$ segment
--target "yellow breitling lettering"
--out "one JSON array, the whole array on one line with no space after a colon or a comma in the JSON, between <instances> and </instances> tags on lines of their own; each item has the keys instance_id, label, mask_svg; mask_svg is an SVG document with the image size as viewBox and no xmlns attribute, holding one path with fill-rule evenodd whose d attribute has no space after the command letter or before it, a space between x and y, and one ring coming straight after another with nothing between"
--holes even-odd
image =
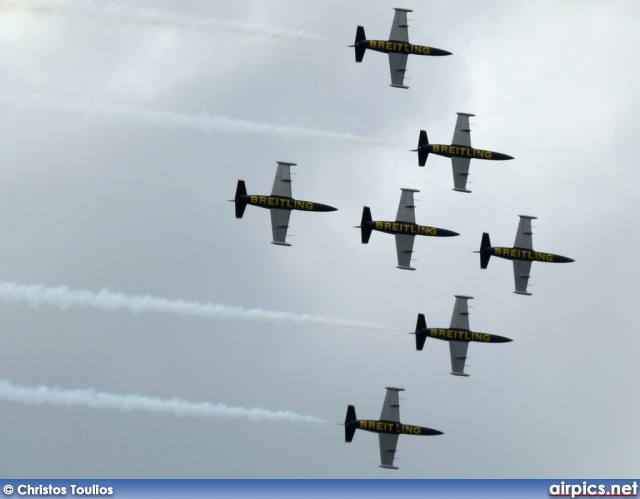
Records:
<instances>
[{"instance_id":1,"label":"yellow breitling lettering","mask_svg":"<svg viewBox=\"0 0 640 499\"><path fill-rule=\"evenodd\" d=\"M472 339L475 341L480 341L481 339L481 334L479 333L472 333Z\"/></svg>"},{"instance_id":2,"label":"yellow breitling lettering","mask_svg":"<svg viewBox=\"0 0 640 499\"><path fill-rule=\"evenodd\" d=\"M381 422L377 422L376 426L376 430L381 431L383 430L383 425L385 424Z\"/></svg>"},{"instance_id":3,"label":"yellow breitling lettering","mask_svg":"<svg viewBox=\"0 0 640 499\"><path fill-rule=\"evenodd\" d=\"M453 332L450 330L448 330L446 331L447 335L446 333L447 338L453 338Z\"/></svg>"},{"instance_id":4,"label":"yellow breitling lettering","mask_svg":"<svg viewBox=\"0 0 640 499\"><path fill-rule=\"evenodd\" d=\"M275 201L275 199L270 197L269 197L267 201L267 203L269 206L273 206Z\"/></svg>"},{"instance_id":5,"label":"yellow breitling lettering","mask_svg":"<svg viewBox=\"0 0 640 499\"><path fill-rule=\"evenodd\" d=\"M383 222L377 221L375 223L375 228L378 229L382 229L383 227Z\"/></svg>"},{"instance_id":6,"label":"yellow breitling lettering","mask_svg":"<svg viewBox=\"0 0 640 499\"><path fill-rule=\"evenodd\" d=\"M370 48L373 49L377 48L377 42L375 41L370 41Z\"/></svg>"},{"instance_id":7,"label":"yellow breitling lettering","mask_svg":"<svg viewBox=\"0 0 640 499\"><path fill-rule=\"evenodd\" d=\"M393 223L392 226L392 230L394 231L398 231L399 224L397 223Z\"/></svg>"},{"instance_id":8,"label":"yellow breitling lettering","mask_svg":"<svg viewBox=\"0 0 640 499\"><path fill-rule=\"evenodd\" d=\"M367 422L365 421L360 421L359 425L361 429L366 429L367 426Z\"/></svg>"},{"instance_id":9,"label":"yellow breitling lettering","mask_svg":"<svg viewBox=\"0 0 640 499\"><path fill-rule=\"evenodd\" d=\"M435 153L439 153L440 151L440 145L434 144L432 147L433 152Z\"/></svg>"},{"instance_id":10,"label":"yellow breitling lettering","mask_svg":"<svg viewBox=\"0 0 640 499\"><path fill-rule=\"evenodd\" d=\"M439 336L444 338L445 337L447 336L447 330L443 329L440 329L439 332Z\"/></svg>"},{"instance_id":11,"label":"yellow breitling lettering","mask_svg":"<svg viewBox=\"0 0 640 499\"><path fill-rule=\"evenodd\" d=\"M377 424L373 421L369 421L368 424L368 429L370 430L374 430L376 425Z\"/></svg>"},{"instance_id":12,"label":"yellow breitling lettering","mask_svg":"<svg viewBox=\"0 0 640 499\"><path fill-rule=\"evenodd\" d=\"M302 201L295 200L294 203L294 208L297 209L304 209L304 202Z\"/></svg>"},{"instance_id":13,"label":"yellow breitling lettering","mask_svg":"<svg viewBox=\"0 0 640 499\"><path fill-rule=\"evenodd\" d=\"M490 338L491 339L489 334L483 334L483 341L488 342L490 342Z\"/></svg>"},{"instance_id":14,"label":"yellow breitling lettering","mask_svg":"<svg viewBox=\"0 0 640 499\"><path fill-rule=\"evenodd\" d=\"M385 222L384 225L384 229L387 230L391 230L391 226L392 226L391 222Z\"/></svg>"},{"instance_id":15,"label":"yellow breitling lettering","mask_svg":"<svg viewBox=\"0 0 640 499\"><path fill-rule=\"evenodd\" d=\"M258 202L258 196L254 195L251 195L250 198L250 203L253 204L257 204Z\"/></svg>"},{"instance_id":16,"label":"yellow breitling lettering","mask_svg":"<svg viewBox=\"0 0 640 499\"><path fill-rule=\"evenodd\" d=\"M313 208L314 206L312 202L306 202L305 205L305 209L309 211L313 211Z\"/></svg>"},{"instance_id":17,"label":"yellow breitling lettering","mask_svg":"<svg viewBox=\"0 0 640 499\"><path fill-rule=\"evenodd\" d=\"M500 256L502 253L502 249L500 248L495 248L495 254L496 256Z\"/></svg>"},{"instance_id":18,"label":"yellow breitling lettering","mask_svg":"<svg viewBox=\"0 0 640 499\"><path fill-rule=\"evenodd\" d=\"M260 196L259 199L259 204L267 205L267 198L264 196Z\"/></svg>"}]
</instances>

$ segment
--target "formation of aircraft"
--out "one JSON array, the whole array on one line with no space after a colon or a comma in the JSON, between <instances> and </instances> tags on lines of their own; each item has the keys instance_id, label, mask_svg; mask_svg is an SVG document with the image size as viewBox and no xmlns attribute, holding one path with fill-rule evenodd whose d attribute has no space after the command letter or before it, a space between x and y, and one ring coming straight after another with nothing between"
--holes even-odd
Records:
<instances>
[{"instance_id":1,"label":"formation of aircraft","mask_svg":"<svg viewBox=\"0 0 640 499\"><path fill-rule=\"evenodd\" d=\"M455 294L456 300L449 329L437 328L427 328L425 317L421 312L418 316L415 333L416 337L416 350L422 351L427 337L449 341L452 370L450 374L458 376L470 376L464 372L469 342L492 343L504 343L513 341L508 338L496 335L470 331L469 324L468 300L474 297Z\"/></svg>"},{"instance_id":2,"label":"formation of aircraft","mask_svg":"<svg viewBox=\"0 0 640 499\"><path fill-rule=\"evenodd\" d=\"M469 117L476 115L458 112L452 143L451 145L434 144L430 144L425 130L420 131L417 149L412 152L418 151L419 166L425 166L427 158L430 153L451 158L452 162L454 185L454 190L459 192L470 193L471 191L466 189L467 179L469 175L469 171L471 159L480 159L497 161L514 159L513 157L502 153L478 149L474 149L471 145Z\"/></svg>"},{"instance_id":3,"label":"formation of aircraft","mask_svg":"<svg viewBox=\"0 0 640 499\"><path fill-rule=\"evenodd\" d=\"M361 225L354 228L361 228L362 243L367 244L373 230L388 233L395 235L398 261L397 269L416 270L410 264L414 241L416 235L442 237L458 236L458 233L444 229L415 224L415 207L413 194L420 191L413 189L402 188L402 193L395 222L385 221L373 221L370 208L365 206L363 210Z\"/></svg>"},{"instance_id":4,"label":"formation of aircraft","mask_svg":"<svg viewBox=\"0 0 640 499\"><path fill-rule=\"evenodd\" d=\"M272 191L270 196L248 195L244 180L238 181L234 202L236 218L242 218L247 204L270 209L273 235L272 244L290 246L285 240L291 211L336 211L334 207L322 204L292 199L290 169L295 163L279 162ZM456 300L449 328L428 328L424 314L419 313L415 331L417 351L423 351L427 337L449 342L452 369L450 375L468 377L465 368L469 343L504 343L513 341L503 336L470 331L468 301L474 297L463 295L455 295ZM420 225L415 222L414 194L419 190L403 188L395 221L373 221L370 207L364 206L360 226L362 243L367 244L374 230L395 235L398 262L397 269L416 270L410 265L415 236L452 237L460 234L449 230ZM399 416L399 392L405 389L388 387L379 420L358 420L353 404L348 406L345 421L345 442L351 442L357 429L378 433L380 450L380 468L399 469L393 465L399 434L418 435L442 435L440 431L425 427L401 424ZM473 114L459 112L451 145L430 144L425 130L420 131L417 150L419 166L425 166L429 153L451 158L455 191L471 193L466 187L471 159L496 160L511 160L512 156L487 150L475 149L471 146L469 119ZM408 54L443 56L451 53L444 50L409 44L407 18L408 9L396 8L389 41L367 40L362 26L358 26L354 45L356 62L361 62L367 49L389 54L392 87L407 88L404 83ZM491 256L513 260L516 293L526 295L532 261L560 263L573 262L571 258L533 250L531 220L537 217L521 215L518 230L513 248L491 246L489 234L484 232L479 252L481 268L486 269Z\"/></svg>"},{"instance_id":5,"label":"formation of aircraft","mask_svg":"<svg viewBox=\"0 0 640 499\"><path fill-rule=\"evenodd\" d=\"M427 46L409 44L407 17L407 13L413 11L409 9L395 8L395 13L389 40L367 40L363 26L358 25L354 44L348 47L355 47L355 59L358 63L362 62L366 49L388 53L392 87L406 89L410 87L404 85L404 78L409 54L433 56L442 56L451 55L451 52Z\"/></svg>"},{"instance_id":6,"label":"formation of aircraft","mask_svg":"<svg viewBox=\"0 0 640 499\"><path fill-rule=\"evenodd\" d=\"M272 244L286 246L292 246L286 240L291 210L325 212L338 210L332 206L311 202L292 199L290 166L296 166L296 163L282 162L277 162L278 165L272 191L271 196L257 195L248 195L244 180L238 180L235 198L235 208L236 218L242 218L247 205L256 206L270 210L273 239Z\"/></svg>"},{"instance_id":7,"label":"formation of aircraft","mask_svg":"<svg viewBox=\"0 0 640 499\"><path fill-rule=\"evenodd\" d=\"M353 405L348 405L345 421L345 442L351 442L357 429L373 432L379 434L380 457L381 462L380 467L390 469L399 469L393 465L399 434L429 436L440 435L444 432L425 427L401 424L399 414L399 392L405 390L402 388L386 387L386 394L379 420L357 420L355 409Z\"/></svg>"},{"instance_id":8,"label":"formation of aircraft","mask_svg":"<svg viewBox=\"0 0 640 499\"><path fill-rule=\"evenodd\" d=\"M503 247L495 247L491 246L490 238L488 233L483 233L480 250L480 261L481 269L486 269L491 256L513 260L515 287L514 293L524 295L531 295L527 290L532 262L567 263L574 262L575 260L559 255L534 251L532 243L532 234L531 220L536 219L538 217L524 215L520 215L520 220L513 248Z\"/></svg>"}]
</instances>

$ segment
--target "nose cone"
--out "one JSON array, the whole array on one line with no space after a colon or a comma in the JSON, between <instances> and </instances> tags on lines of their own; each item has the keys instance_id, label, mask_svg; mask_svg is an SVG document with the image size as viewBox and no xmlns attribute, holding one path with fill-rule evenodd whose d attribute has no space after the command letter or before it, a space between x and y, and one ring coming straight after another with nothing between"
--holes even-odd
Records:
<instances>
[{"instance_id":1,"label":"nose cone","mask_svg":"<svg viewBox=\"0 0 640 499\"><path fill-rule=\"evenodd\" d=\"M570 258L567 259L569 263L574 262L575 262L575 260Z\"/></svg>"},{"instance_id":2,"label":"nose cone","mask_svg":"<svg viewBox=\"0 0 640 499\"><path fill-rule=\"evenodd\" d=\"M430 48L429 55L436 56L445 56L452 55L452 53L448 51L436 48Z\"/></svg>"},{"instance_id":3,"label":"nose cone","mask_svg":"<svg viewBox=\"0 0 640 499\"><path fill-rule=\"evenodd\" d=\"M514 157L506 154L500 153L496 153L494 152L491 159L496 160L510 160L515 159Z\"/></svg>"},{"instance_id":4,"label":"nose cone","mask_svg":"<svg viewBox=\"0 0 640 499\"><path fill-rule=\"evenodd\" d=\"M313 211L322 212L326 212L335 211L339 210L336 208L331 206L318 203L316 203L315 202Z\"/></svg>"},{"instance_id":5,"label":"nose cone","mask_svg":"<svg viewBox=\"0 0 640 499\"><path fill-rule=\"evenodd\" d=\"M514 341L512 339L496 335L491 335L491 342L494 343L503 343L510 342Z\"/></svg>"},{"instance_id":6,"label":"nose cone","mask_svg":"<svg viewBox=\"0 0 640 499\"><path fill-rule=\"evenodd\" d=\"M425 435L431 436L435 436L444 434L444 433L438 430L427 428L423 428L422 434Z\"/></svg>"},{"instance_id":7,"label":"nose cone","mask_svg":"<svg viewBox=\"0 0 640 499\"><path fill-rule=\"evenodd\" d=\"M444 229L438 229L438 236L443 237L450 237L459 236L460 234L456 232Z\"/></svg>"}]
</instances>

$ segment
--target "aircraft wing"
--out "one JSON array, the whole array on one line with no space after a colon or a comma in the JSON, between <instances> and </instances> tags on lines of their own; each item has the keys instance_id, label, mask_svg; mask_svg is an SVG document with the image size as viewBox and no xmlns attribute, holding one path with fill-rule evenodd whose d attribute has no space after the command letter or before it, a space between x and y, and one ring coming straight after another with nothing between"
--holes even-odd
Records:
<instances>
[{"instance_id":1,"label":"aircraft wing","mask_svg":"<svg viewBox=\"0 0 640 499\"><path fill-rule=\"evenodd\" d=\"M291 188L291 180L290 167L296 165L295 163L281 162L277 162L278 164L275 178L271 195L277 196L292 197Z\"/></svg>"},{"instance_id":2,"label":"aircraft wing","mask_svg":"<svg viewBox=\"0 0 640 499\"><path fill-rule=\"evenodd\" d=\"M457 113L458 115L457 119L454 133L452 141L452 145L459 145L469 147L471 147L470 131L469 118L470 117L475 115L467 113Z\"/></svg>"},{"instance_id":3,"label":"aircraft wing","mask_svg":"<svg viewBox=\"0 0 640 499\"><path fill-rule=\"evenodd\" d=\"M452 369L452 374L462 376L469 376L464 371L465 364L469 342L453 341L449 341L451 359Z\"/></svg>"},{"instance_id":4,"label":"aircraft wing","mask_svg":"<svg viewBox=\"0 0 640 499\"><path fill-rule=\"evenodd\" d=\"M532 234L531 220L538 218L532 216L520 215L520 219L518 228L514 244L514 248L522 248L526 249L533 250L532 241Z\"/></svg>"},{"instance_id":5,"label":"aircraft wing","mask_svg":"<svg viewBox=\"0 0 640 499\"><path fill-rule=\"evenodd\" d=\"M399 434L388 434L380 433L379 436L381 463L380 467L392 469L399 469L393 465Z\"/></svg>"},{"instance_id":6,"label":"aircraft wing","mask_svg":"<svg viewBox=\"0 0 640 499\"><path fill-rule=\"evenodd\" d=\"M452 329L458 329L469 330L469 323L468 300L474 298L470 296L456 295L456 300L452 316L450 327Z\"/></svg>"},{"instance_id":7,"label":"aircraft wing","mask_svg":"<svg viewBox=\"0 0 640 499\"><path fill-rule=\"evenodd\" d=\"M381 413L380 420L384 421L400 423L399 414L399 391L404 391L404 388L399 388L387 387L386 390L387 390Z\"/></svg>"},{"instance_id":8,"label":"aircraft wing","mask_svg":"<svg viewBox=\"0 0 640 499\"><path fill-rule=\"evenodd\" d=\"M402 192L397 214L396 218L396 222L404 222L415 223L415 207L413 193L421 191L413 189L401 188Z\"/></svg>"},{"instance_id":9,"label":"aircraft wing","mask_svg":"<svg viewBox=\"0 0 640 499\"><path fill-rule=\"evenodd\" d=\"M411 235L399 234L395 234L396 241L396 245L398 261L398 267L401 268L411 270L415 270L410 264L413 247L415 236Z\"/></svg>"},{"instance_id":10,"label":"aircraft wing","mask_svg":"<svg viewBox=\"0 0 640 499\"><path fill-rule=\"evenodd\" d=\"M395 13L393 22L389 38L390 41L409 42L408 31L407 13L413 11L409 9L395 8Z\"/></svg>"},{"instance_id":11,"label":"aircraft wing","mask_svg":"<svg viewBox=\"0 0 640 499\"><path fill-rule=\"evenodd\" d=\"M272 243L275 244L287 246L292 246L285 242L291 211L273 208L270 209L272 228L273 239Z\"/></svg>"},{"instance_id":12,"label":"aircraft wing","mask_svg":"<svg viewBox=\"0 0 640 499\"><path fill-rule=\"evenodd\" d=\"M410 88L405 86L403 82L406 70L408 54L389 53L389 60L391 79L392 82L391 86L402 88Z\"/></svg>"},{"instance_id":13,"label":"aircraft wing","mask_svg":"<svg viewBox=\"0 0 640 499\"><path fill-rule=\"evenodd\" d=\"M515 283L516 293L531 295L527 291L528 280L529 280L532 261L513 260L514 276Z\"/></svg>"},{"instance_id":14,"label":"aircraft wing","mask_svg":"<svg viewBox=\"0 0 640 499\"><path fill-rule=\"evenodd\" d=\"M469 174L469 170L471 158L466 158L452 157L453 176L454 184L454 190L464 192L472 192L466 189L467 178Z\"/></svg>"}]
</instances>

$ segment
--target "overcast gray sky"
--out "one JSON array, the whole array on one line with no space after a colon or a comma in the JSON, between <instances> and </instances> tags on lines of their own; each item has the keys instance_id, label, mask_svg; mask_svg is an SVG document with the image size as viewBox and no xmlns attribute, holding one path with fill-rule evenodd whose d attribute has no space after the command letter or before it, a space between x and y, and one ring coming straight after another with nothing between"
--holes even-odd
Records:
<instances>
[{"instance_id":1,"label":"overcast gray sky","mask_svg":"<svg viewBox=\"0 0 640 499\"><path fill-rule=\"evenodd\" d=\"M119 4L107 2L0 0L0 238L1 242L0 475L19 477L478 478L631 477L639 470L638 336L635 309L639 299L637 153L640 74L640 4L634 1L445 1L415 2L130 0ZM338 207L337 213L292 213L287 248L272 245L268 211L248 207L242 220L235 220L232 199L238 178L245 179L249 193L270 194L277 160L296 161L293 196ZM342 426L347 404L355 404L359 418L378 419L386 386L404 387L401 421L444 431L442 437L399 438L396 473L379 468L378 438L361 431L346 445ZM417 188L416 222L460 232L459 238L416 238L414 272L397 270L394 237L376 232L364 247L356 230L365 204L377 219L394 219L402 187ZM510 337L512 344L469 345L468 378L451 377L448 344L431 340L417 353L411 332L420 311L430 326L448 327L456 294L473 295L470 329ZM369 51L358 65L349 46L360 23L372 39L388 39L394 7L411 8L409 41L451 51L449 58L409 57L406 90L390 88L387 56ZM450 143L457 111L472 113L472 146L513 155L513 162L471 162L470 195L453 192L450 160L432 155L422 169L413 150L422 127L434 143ZM529 298L513 294L512 264L496 258L481 272L477 251L484 230L495 245L512 246L520 214L534 215L534 248L575 258L570 265L533 264ZM179 300L292 313L280 318L219 309L196 316L174 302ZM280 415L249 419L241 409L233 419L212 409L217 404L318 418L293 422ZM62 404L99 398L84 389L113 394L104 408ZM133 314L127 297L143 295L169 300L150 304ZM194 415L168 406L173 399L209 404ZM382 326L377 328L299 319L302 314ZM78 294L73 290L105 290L125 296Z\"/></svg>"}]
</instances>

